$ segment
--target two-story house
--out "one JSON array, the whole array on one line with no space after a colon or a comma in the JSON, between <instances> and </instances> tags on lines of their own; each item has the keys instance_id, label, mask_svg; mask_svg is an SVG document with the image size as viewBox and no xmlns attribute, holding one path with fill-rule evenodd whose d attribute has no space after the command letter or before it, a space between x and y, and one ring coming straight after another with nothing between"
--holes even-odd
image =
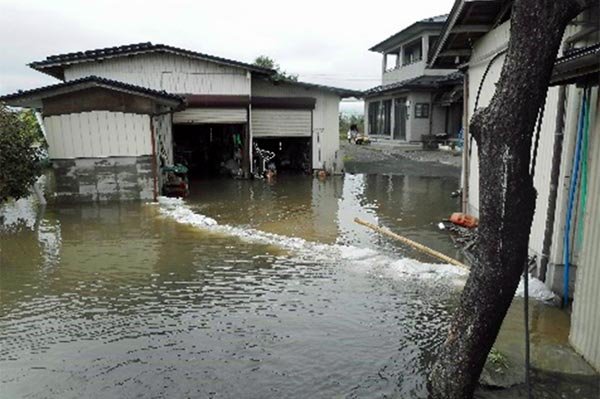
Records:
<instances>
[{"instance_id":1,"label":"two-story house","mask_svg":"<svg viewBox=\"0 0 600 399\"><path fill-rule=\"evenodd\" d=\"M54 198L61 200L88 201L118 199L152 199L160 195L163 182L163 167L180 162L186 163L192 174L209 177L233 171L240 177L250 177L257 166L259 149L276 154L273 161L279 169L307 172L319 170L335 173L342 168L339 153L339 102L342 97L360 96L360 92L301 82L285 81L276 78L275 71L250 64L160 44L142 43L50 56L43 60L31 63L29 67L61 80L58 84L2 96L0 101L12 106L32 108L39 112L47 140L56 183Z\"/></svg>"},{"instance_id":2,"label":"two-story house","mask_svg":"<svg viewBox=\"0 0 600 399\"><path fill-rule=\"evenodd\" d=\"M462 76L454 70L427 68L427 58L445 23L447 14L422 20L415 23L370 48L370 51L382 53L382 84L365 92L365 131L368 135L408 142L420 142L423 135L446 134L450 137L456 137L462 125Z\"/></svg>"}]
</instances>

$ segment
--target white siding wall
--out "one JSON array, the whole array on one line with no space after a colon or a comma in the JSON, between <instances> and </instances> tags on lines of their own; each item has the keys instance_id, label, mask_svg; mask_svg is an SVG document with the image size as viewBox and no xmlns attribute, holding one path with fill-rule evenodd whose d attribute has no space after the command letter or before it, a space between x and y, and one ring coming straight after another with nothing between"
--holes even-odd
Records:
<instances>
[{"instance_id":1,"label":"white siding wall","mask_svg":"<svg viewBox=\"0 0 600 399\"><path fill-rule=\"evenodd\" d=\"M114 156L136 156L152 154L150 124L149 115L130 114L105 111L88 112L44 117L44 123L47 134L47 139L49 147L49 155L51 159L91 158Z\"/></svg>"},{"instance_id":2,"label":"white siding wall","mask_svg":"<svg viewBox=\"0 0 600 399\"><path fill-rule=\"evenodd\" d=\"M571 343L596 370L600 372L600 339L598 335L600 328L600 313L597 308L600 303L600 245L600 195L600 119L597 111L600 107L597 87L591 101L591 111L588 166L588 195L586 207L582 250L580 260L577 269L570 338Z\"/></svg>"},{"instance_id":3,"label":"white siding wall","mask_svg":"<svg viewBox=\"0 0 600 399\"><path fill-rule=\"evenodd\" d=\"M68 81L94 75L131 84L158 90L164 90L171 93L192 94L250 95L251 81L246 71L240 68L219 65L213 62L199 60L172 54L149 53L130 57L122 57L104 60L103 62L89 62L72 65L65 69L65 80Z\"/></svg>"},{"instance_id":4,"label":"white siding wall","mask_svg":"<svg viewBox=\"0 0 600 399\"><path fill-rule=\"evenodd\" d=\"M469 118L473 115L477 93L484 74L491 57L506 47L508 43L510 26L509 20L488 33L475 43L468 71L469 77L469 89L468 97L469 101L467 105ZM477 145L473 139L472 144L471 156L469 164L469 190L468 195L469 199L467 212L476 216L479 216L479 171L478 166ZM500 74L504 60L504 54L494 61L490 68L481 88L478 107L484 107L488 105L495 91L495 83L499 80Z\"/></svg>"},{"instance_id":5,"label":"white siding wall","mask_svg":"<svg viewBox=\"0 0 600 399\"><path fill-rule=\"evenodd\" d=\"M313 158L312 165L313 169L320 169L325 168L330 171L334 172L338 172L342 166L339 157L339 107L340 97L332 93L315 89L308 89L284 83L278 85L274 85L267 81L256 79L252 83L252 95L257 96L284 97L311 97L316 98L316 105L313 111Z\"/></svg>"},{"instance_id":6,"label":"white siding wall","mask_svg":"<svg viewBox=\"0 0 600 399\"><path fill-rule=\"evenodd\" d=\"M534 180L534 185L537 191L536 208L532 225L529 246L531 254L536 254L539 260L542 252L549 192L551 166L553 151L555 123L557 108L558 88L550 88L548 92L546 106L542 123ZM475 45L469 65L469 100L468 109L469 117L473 116L475 103L484 74L493 56L507 47L510 34L510 21L507 21L480 39ZM469 197L468 212L479 217L479 174L477 150L477 144L472 140L473 147L471 152L469 176ZM481 108L487 106L495 93L495 84L499 79L506 55L501 55L491 65L482 86L477 107Z\"/></svg>"}]
</instances>

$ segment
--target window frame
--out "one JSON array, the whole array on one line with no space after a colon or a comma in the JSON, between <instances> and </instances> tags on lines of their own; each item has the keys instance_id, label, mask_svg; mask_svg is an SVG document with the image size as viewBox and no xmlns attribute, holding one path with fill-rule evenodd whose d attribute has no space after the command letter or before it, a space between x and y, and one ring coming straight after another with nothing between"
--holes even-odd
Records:
<instances>
[{"instance_id":1,"label":"window frame","mask_svg":"<svg viewBox=\"0 0 600 399\"><path fill-rule=\"evenodd\" d=\"M430 104L428 103L415 103L414 111L414 115L415 119L428 119L430 116Z\"/></svg>"}]
</instances>

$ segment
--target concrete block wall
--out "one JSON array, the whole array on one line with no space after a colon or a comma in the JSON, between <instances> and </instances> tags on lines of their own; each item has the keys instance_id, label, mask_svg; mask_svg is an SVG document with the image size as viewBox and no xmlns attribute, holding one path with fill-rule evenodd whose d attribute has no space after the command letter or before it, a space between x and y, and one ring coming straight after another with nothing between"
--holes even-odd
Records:
<instances>
[{"instance_id":1,"label":"concrete block wall","mask_svg":"<svg viewBox=\"0 0 600 399\"><path fill-rule=\"evenodd\" d=\"M151 156L146 155L135 157L78 158L74 159L53 159L53 183L48 188L47 199L52 202L84 202L107 201L142 200L153 200L154 179Z\"/></svg>"}]
</instances>

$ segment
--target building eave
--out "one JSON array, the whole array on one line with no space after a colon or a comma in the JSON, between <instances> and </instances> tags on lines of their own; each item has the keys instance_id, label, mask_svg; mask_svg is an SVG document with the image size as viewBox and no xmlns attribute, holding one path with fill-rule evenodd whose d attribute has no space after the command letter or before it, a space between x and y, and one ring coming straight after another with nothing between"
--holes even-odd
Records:
<instances>
[{"instance_id":1,"label":"building eave","mask_svg":"<svg viewBox=\"0 0 600 399\"><path fill-rule=\"evenodd\" d=\"M428 67L438 69L443 68L456 69L456 65L464 63L470 56L473 43L500 23L507 19L513 0L456 0L428 61Z\"/></svg>"},{"instance_id":2,"label":"building eave","mask_svg":"<svg viewBox=\"0 0 600 399\"><path fill-rule=\"evenodd\" d=\"M463 75L459 72L455 72L444 76L428 76L428 75L410 79L385 85L381 85L367 90L362 93L365 98L372 98L378 96L411 91L430 90L437 90L444 87L462 84Z\"/></svg>"}]
</instances>

